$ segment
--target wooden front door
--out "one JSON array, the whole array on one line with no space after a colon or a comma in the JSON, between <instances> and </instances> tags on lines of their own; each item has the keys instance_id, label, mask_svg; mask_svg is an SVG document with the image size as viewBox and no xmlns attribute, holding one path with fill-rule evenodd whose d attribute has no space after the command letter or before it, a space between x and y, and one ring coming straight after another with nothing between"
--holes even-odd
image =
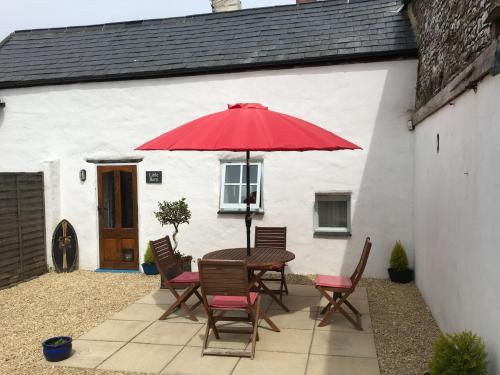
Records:
<instances>
[{"instance_id":1,"label":"wooden front door","mask_svg":"<svg viewBox=\"0 0 500 375\"><path fill-rule=\"evenodd\" d=\"M100 248L100 267L115 269L138 269L138 238L136 166L102 166L97 168L98 176L98 201Z\"/></svg>"}]
</instances>

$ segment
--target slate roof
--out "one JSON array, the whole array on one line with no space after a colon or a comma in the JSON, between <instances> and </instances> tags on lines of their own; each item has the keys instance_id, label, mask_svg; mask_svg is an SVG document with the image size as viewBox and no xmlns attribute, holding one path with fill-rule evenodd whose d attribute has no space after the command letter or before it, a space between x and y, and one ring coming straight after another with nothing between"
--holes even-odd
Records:
<instances>
[{"instance_id":1,"label":"slate roof","mask_svg":"<svg viewBox=\"0 0 500 375\"><path fill-rule=\"evenodd\" d=\"M402 5L399 0L341 0L326 0L307 4L279 6L181 17L62 28L15 31L0 44L0 88L48 84L182 75L317 63L331 63L348 60L359 60L367 58L389 58L401 56L416 56L416 44L407 15L403 12L395 12Z\"/></svg>"}]
</instances>

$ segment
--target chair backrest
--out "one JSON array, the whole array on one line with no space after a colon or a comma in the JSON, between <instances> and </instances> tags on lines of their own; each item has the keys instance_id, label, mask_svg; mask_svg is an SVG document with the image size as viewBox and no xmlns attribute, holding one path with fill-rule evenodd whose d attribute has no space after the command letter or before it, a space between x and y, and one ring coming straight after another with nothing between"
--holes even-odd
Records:
<instances>
[{"instance_id":1,"label":"chair backrest","mask_svg":"<svg viewBox=\"0 0 500 375\"><path fill-rule=\"evenodd\" d=\"M255 240L254 245L256 248L261 247L267 247L278 248L286 250L286 227L263 227L255 226Z\"/></svg>"},{"instance_id":2,"label":"chair backrest","mask_svg":"<svg viewBox=\"0 0 500 375\"><path fill-rule=\"evenodd\" d=\"M372 243L370 239L370 237L367 237L365 241L365 242L361 256L361 257L357 266L351 277L351 281L353 286L354 289L361 278L365 269L368 259L372 245Z\"/></svg>"},{"instance_id":3,"label":"chair backrest","mask_svg":"<svg viewBox=\"0 0 500 375\"><path fill-rule=\"evenodd\" d=\"M247 266L245 261L227 260L206 260L198 259L198 269L202 291L204 298L208 295L215 296L249 296L249 287Z\"/></svg>"},{"instance_id":4,"label":"chair backrest","mask_svg":"<svg viewBox=\"0 0 500 375\"><path fill-rule=\"evenodd\" d=\"M152 250L156 266L162 277L164 281L168 282L167 271L175 266L177 269L177 273L183 272L182 271L176 259L168 234L167 236L157 240L150 241L150 245Z\"/></svg>"}]
</instances>

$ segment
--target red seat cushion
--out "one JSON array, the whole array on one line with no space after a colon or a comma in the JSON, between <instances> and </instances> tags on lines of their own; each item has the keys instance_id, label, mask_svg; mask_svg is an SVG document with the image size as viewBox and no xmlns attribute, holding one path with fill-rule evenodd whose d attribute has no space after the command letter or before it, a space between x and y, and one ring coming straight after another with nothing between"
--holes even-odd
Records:
<instances>
[{"instance_id":1,"label":"red seat cushion","mask_svg":"<svg viewBox=\"0 0 500 375\"><path fill-rule=\"evenodd\" d=\"M247 309L249 308L246 296L214 296L208 305L213 308L232 309ZM257 299L258 293L254 292L250 292L250 300L252 306Z\"/></svg>"},{"instance_id":2,"label":"red seat cushion","mask_svg":"<svg viewBox=\"0 0 500 375\"><path fill-rule=\"evenodd\" d=\"M195 283L199 282L199 273L197 272L184 272L169 281L172 283L187 283L185 284Z\"/></svg>"},{"instance_id":3,"label":"red seat cushion","mask_svg":"<svg viewBox=\"0 0 500 375\"><path fill-rule=\"evenodd\" d=\"M321 275L317 275L316 278L316 286L329 287L336 288L349 289L352 287L352 283L350 278L345 276L335 276Z\"/></svg>"}]
</instances>

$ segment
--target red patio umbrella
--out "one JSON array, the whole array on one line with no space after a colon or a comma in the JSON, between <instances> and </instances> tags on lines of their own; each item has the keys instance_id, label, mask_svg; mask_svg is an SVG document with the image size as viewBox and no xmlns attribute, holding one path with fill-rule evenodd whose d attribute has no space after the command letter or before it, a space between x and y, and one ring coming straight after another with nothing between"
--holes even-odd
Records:
<instances>
[{"instance_id":1,"label":"red patio umbrella","mask_svg":"<svg viewBox=\"0 0 500 375\"><path fill-rule=\"evenodd\" d=\"M247 203L245 220L247 229L247 251L250 255L250 229L251 225L250 204L250 168L249 163L250 151L298 151L321 150L331 151L348 149L352 150L361 148L360 147L324 129L313 124L295 117L272 111L258 103L240 103L233 105L229 105L227 110L201 117L176 128L138 147L137 150L156 150L225 151L246 151L246 181Z\"/></svg>"}]
</instances>

